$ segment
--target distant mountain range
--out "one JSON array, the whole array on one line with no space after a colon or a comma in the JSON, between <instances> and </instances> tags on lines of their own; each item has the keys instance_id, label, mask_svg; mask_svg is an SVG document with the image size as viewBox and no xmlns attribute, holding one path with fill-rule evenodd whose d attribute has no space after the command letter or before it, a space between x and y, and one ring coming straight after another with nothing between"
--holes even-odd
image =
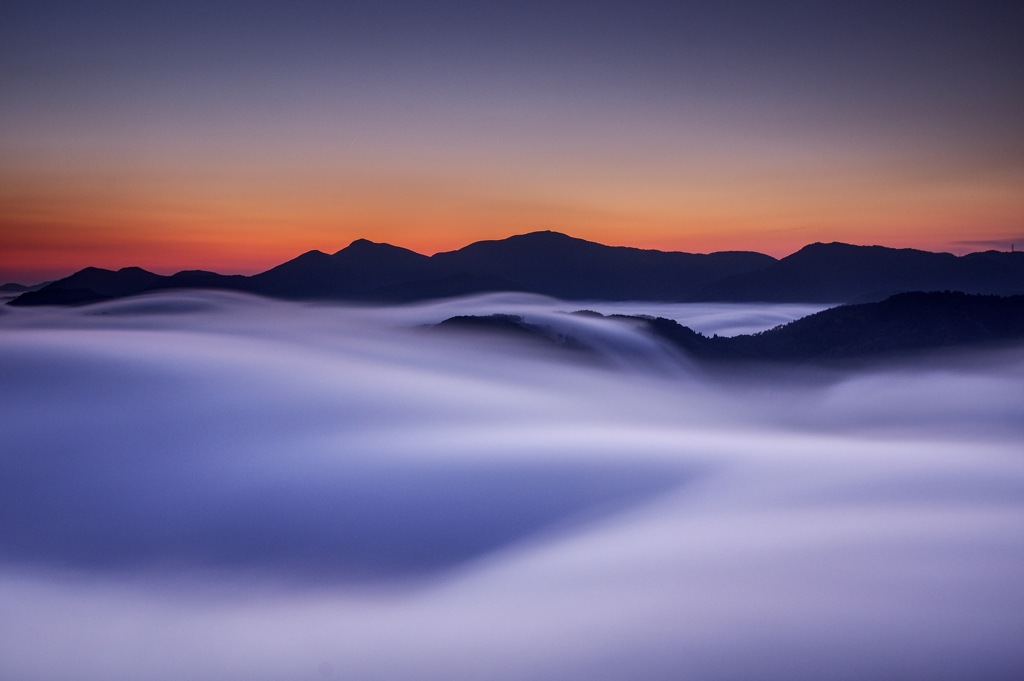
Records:
<instances>
[{"instance_id":1,"label":"distant mountain range","mask_svg":"<svg viewBox=\"0 0 1024 681\"><path fill-rule=\"evenodd\" d=\"M989 251L960 256L909 249L814 243L781 260L755 252L682 253L608 246L549 231L473 243L459 250L426 256L399 247L360 239L332 255L313 250L260 274L246 276L191 270L165 277L133 266L114 271L90 267L34 290L24 290L10 305L76 305L168 289L196 288L240 291L286 299L398 303L495 291L531 292L569 300L639 300L685 302L806 302L833 303L879 301L899 292L948 290L979 294L1009 295L1024 294L1024 253ZM18 293L18 285L7 285L4 290Z\"/></svg>"},{"instance_id":2,"label":"distant mountain range","mask_svg":"<svg viewBox=\"0 0 1024 681\"><path fill-rule=\"evenodd\" d=\"M632 325L680 350L693 359L714 363L746 361L797 362L826 363L840 361L873 359L972 346L1024 342L1024 295L1011 297L972 295L956 292L915 292L895 295L880 302L845 305L828 309L760 333L732 337L706 336L669 319L642 316L612 315L605 318ZM585 338L578 338L565 328L527 322L520 315L496 314L480 316L455 316L435 325L435 329L496 334L511 338L528 339L572 351L594 352ZM593 311L580 311L572 314L605 317Z\"/></svg>"}]
</instances>

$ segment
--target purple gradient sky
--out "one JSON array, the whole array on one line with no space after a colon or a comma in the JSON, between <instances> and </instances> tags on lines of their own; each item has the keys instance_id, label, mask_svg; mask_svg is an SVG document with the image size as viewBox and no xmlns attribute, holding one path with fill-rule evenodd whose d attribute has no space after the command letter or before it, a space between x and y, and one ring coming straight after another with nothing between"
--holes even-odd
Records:
<instances>
[{"instance_id":1,"label":"purple gradient sky","mask_svg":"<svg viewBox=\"0 0 1024 681\"><path fill-rule=\"evenodd\" d=\"M1016 2L857 3L836 7L819 3L520 3L504 5L450 1L437 3L248 3L7 2L0 14L0 280L31 281L65 275L81 267L141 265L164 273L195 266L227 272L257 272L311 247L333 252L359 236L430 252L537 229L555 229L609 243L692 251L745 248L784 256L807 242L833 240L962 251L970 240L1004 247L1024 237L1024 12Z\"/></svg>"}]
</instances>

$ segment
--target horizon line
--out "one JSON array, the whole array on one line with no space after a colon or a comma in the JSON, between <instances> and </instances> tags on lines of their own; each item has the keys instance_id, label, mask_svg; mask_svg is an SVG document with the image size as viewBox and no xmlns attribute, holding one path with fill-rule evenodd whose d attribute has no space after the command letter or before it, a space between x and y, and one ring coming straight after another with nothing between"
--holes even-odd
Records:
<instances>
[{"instance_id":1,"label":"horizon line","mask_svg":"<svg viewBox=\"0 0 1024 681\"><path fill-rule=\"evenodd\" d=\"M260 274L308 253L321 253L332 257L359 242L398 248L429 258L440 254L456 252L475 244L500 242L516 238L542 234L551 234L582 242L613 248L621 248L651 252L674 253L693 255L710 255L720 253L757 253L780 261L814 245L840 245L861 248L879 248L898 251L915 251L939 254L947 254L958 257L985 252L1014 252L1017 241L1024 243L1024 237L1017 239L963 240L954 243L964 246L993 246L979 250L958 252L910 247L896 247L879 244L862 244L843 241L811 241L786 255L778 257L760 251L748 249L732 249L700 251L669 250L658 248L649 248L620 244L611 244L575 236L555 229L539 229L526 232L516 233L500 238L474 240L457 248L426 253L386 241L375 241L362 237L354 239L345 246L333 252L312 248L287 258L267 268L246 273L238 272L223 272L186 267L172 271L166 268L150 268L129 264L114 268L87 265L64 275L41 281L28 283L21 281L0 281L0 286L11 284L32 287L44 285L72 276L77 273L89 269L95 269L115 272L127 269L139 269L162 276L171 276L182 272L197 271L209 272L223 276L237 276L250 277ZM998 244L1009 248L995 248Z\"/></svg>"}]
</instances>

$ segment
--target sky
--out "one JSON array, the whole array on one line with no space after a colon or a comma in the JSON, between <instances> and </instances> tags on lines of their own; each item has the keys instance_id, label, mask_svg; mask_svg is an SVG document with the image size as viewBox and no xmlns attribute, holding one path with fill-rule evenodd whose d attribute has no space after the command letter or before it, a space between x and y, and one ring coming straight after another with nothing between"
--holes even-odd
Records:
<instances>
[{"instance_id":1,"label":"sky","mask_svg":"<svg viewBox=\"0 0 1024 681\"><path fill-rule=\"evenodd\" d=\"M334 253L358 237L393 243L427 254L530 231L552 229L603 243L693 252L743 249L784 256L813 241L835 241L966 252L1024 243L1024 10L1019 2L512 2L60 2L7 0L0 9L0 281L28 283L64 276L85 266L142 266L162 274L195 268L243 274L259 272L312 248Z\"/></svg>"}]
</instances>

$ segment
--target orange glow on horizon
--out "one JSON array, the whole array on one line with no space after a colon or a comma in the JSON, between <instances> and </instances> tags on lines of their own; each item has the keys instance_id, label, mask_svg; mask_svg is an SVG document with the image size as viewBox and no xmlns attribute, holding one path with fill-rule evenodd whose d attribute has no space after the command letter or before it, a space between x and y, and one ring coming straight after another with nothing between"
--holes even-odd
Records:
<instances>
[{"instance_id":1,"label":"orange glow on horizon","mask_svg":"<svg viewBox=\"0 0 1024 681\"><path fill-rule=\"evenodd\" d=\"M115 173L113 179L83 172L59 176L0 170L0 280L27 283L66 276L88 265L112 269L136 265L166 275L185 269L203 269L228 274L255 274L312 249L333 253L360 237L428 254L460 248L472 242L549 229L610 245L703 253L724 250L755 250L781 258L816 240L965 252L955 242L1006 239L1007 245L1024 232L1024 199L1017 176L953 183L904 182L898 185L866 176L858 182L834 174L782 176L758 183L745 178L737 185L714 177L685 184L597 181L593 185L574 177L561 186L521 183L514 192L499 183L483 184L460 177L325 175L224 174L215 168L209 174L151 173L129 178Z\"/></svg>"}]
</instances>

